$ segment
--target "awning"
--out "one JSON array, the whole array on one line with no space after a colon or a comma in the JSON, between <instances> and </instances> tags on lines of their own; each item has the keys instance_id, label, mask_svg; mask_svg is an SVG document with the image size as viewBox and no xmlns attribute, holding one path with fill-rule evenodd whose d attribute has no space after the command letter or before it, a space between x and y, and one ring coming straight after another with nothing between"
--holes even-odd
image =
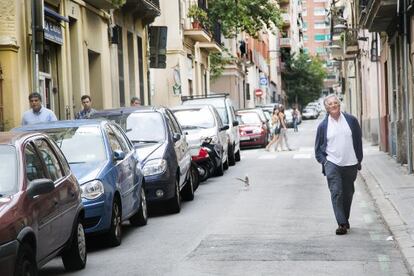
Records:
<instances>
[{"instance_id":1,"label":"awning","mask_svg":"<svg viewBox=\"0 0 414 276\"><path fill-rule=\"evenodd\" d=\"M44 9L45 15L49 16L59 21L69 22L69 19L67 17L63 16L57 12L52 9L45 6Z\"/></svg>"}]
</instances>

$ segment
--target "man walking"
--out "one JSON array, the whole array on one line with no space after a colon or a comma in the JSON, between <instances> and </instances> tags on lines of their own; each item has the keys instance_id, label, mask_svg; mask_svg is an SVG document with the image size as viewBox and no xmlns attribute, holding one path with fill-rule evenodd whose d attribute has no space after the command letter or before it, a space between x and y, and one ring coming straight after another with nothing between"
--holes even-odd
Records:
<instances>
[{"instance_id":1,"label":"man walking","mask_svg":"<svg viewBox=\"0 0 414 276\"><path fill-rule=\"evenodd\" d=\"M83 109L80 111L75 115L75 119L89 119L92 114L96 113L96 110L92 108L92 104L91 97L88 95L83 95L81 98L81 104L82 102Z\"/></svg>"},{"instance_id":2,"label":"man walking","mask_svg":"<svg viewBox=\"0 0 414 276\"><path fill-rule=\"evenodd\" d=\"M28 97L31 109L24 112L21 123L23 126L33 124L40 123L44 122L57 121L57 118L55 114L51 110L47 108L42 106L42 99L41 95L37 92L33 92Z\"/></svg>"},{"instance_id":3,"label":"man walking","mask_svg":"<svg viewBox=\"0 0 414 276\"><path fill-rule=\"evenodd\" d=\"M351 205L354 192L354 182L357 176L357 170L361 170L361 162L363 157L361 128L356 118L349 114L341 112L340 107L340 101L336 95L329 95L324 99L324 103L327 115L318 127L315 144L315 156L318 162L322 164L322 172L326 177L331 195L331 199L335 216L338 224L336 231L336 235L344 235L350 227L349 220Z\"/></svg>"}]
</instances>

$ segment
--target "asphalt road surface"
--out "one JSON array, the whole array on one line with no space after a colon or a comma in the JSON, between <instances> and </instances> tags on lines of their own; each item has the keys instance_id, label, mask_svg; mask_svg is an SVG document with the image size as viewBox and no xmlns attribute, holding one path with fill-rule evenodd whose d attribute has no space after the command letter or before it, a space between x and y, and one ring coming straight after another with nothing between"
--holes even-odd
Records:
<instances>
[{"instance_id":1,"label":"asphalt road surface","mask_svg":"<svg viewBox=\"0 0 414 276\"><path fill-rule=\"evenodd\" d=\"M376 210L360 179L356 183L356 191L350 220L351 230L346 236L335 236L336 225L326 181L321 172L321 168L314 158L313 145L318 120L308 120L300 124L298 134L289 129L288 136L294 151L266 152L262 149L248 149L242 151L242 160L225 172L225 176L212 178L201 184L196 193L194 201L184 203L181 213L173 215L165 214L161 208L153 208L147 227L135 228L125 224L122 246L109 249L99 237L88 241L88 261L85 269L74 273L65 273L61 260L57 258L42 268L40 275L233 275L408 275L400 254ZM235 178L245 178L247 174L249 178L249 187Z\"/></svg>"}]
</instances>

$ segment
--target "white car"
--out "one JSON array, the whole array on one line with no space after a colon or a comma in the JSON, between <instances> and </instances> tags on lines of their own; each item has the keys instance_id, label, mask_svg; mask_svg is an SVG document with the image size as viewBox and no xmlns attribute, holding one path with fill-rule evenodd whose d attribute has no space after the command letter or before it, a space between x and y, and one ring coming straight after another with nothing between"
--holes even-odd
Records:
<instances>
[{"instance_id":1,"label":"white car","mask_svg":"<svg viewBox=\"0 0 414 276\"><path fill-rule=\"evenodd\" d=\"M302 118L305 119L314 119L318 118L319 114L317 110L314 108L312 108L308 107L304 109L302 114Z\"/></svg>"}]
</instances>

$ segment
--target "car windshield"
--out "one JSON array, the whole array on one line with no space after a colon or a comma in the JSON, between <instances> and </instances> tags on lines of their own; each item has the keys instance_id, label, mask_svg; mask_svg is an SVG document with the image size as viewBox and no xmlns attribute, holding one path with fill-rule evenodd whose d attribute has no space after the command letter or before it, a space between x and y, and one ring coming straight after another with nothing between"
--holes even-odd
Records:
<instances>
[{"instance_id":1,"label":"car windshield","mask_svg":"<svg viewBox=\"0 0 414 276\"><path fill-rule=\"evenodd\" d=\"M212 113L208 107L202 107L204 108L185 110L177 110L173 111L177 119L184 130L192 129L197 128L212 128L215 126L215 122L214 117Z\"/></svg>"},{"instance_id":2,"label":"car windshield","mask_svg":"<svg viewBox=\"0 0 414 276\"><path fill-rule=\"evenodd\" d=\"M254 113L240 113L241 121L242 124L260 124L261 122L260 118L259 118L258 114Z\"/></svg>"},{"instance_id":3,"label":"car windshield","mask_svg":"<svg viewBox=\"0 0 414 276\"><path fill-rule=\"evenodd\" d=\"M0 160L3 160L0 163L0 197L16 193L18 188L17 181L18 170L16 150L15 147L8 145L0 145Z\"/></svg>"},{"instance_id":4,"label":"car windshield","mask_svg":"<svg viewBox=\"0 0 414 276\"><path fill-rule=\"evenodd\" d=\"M97 162L103 161L107 159L104 142L100 128L97 126L81 126L77 127L72 127L44 130L57 144L63 152L69 164Z\"/></svg>"},{"instance_id":5,"label":"car windshield","mask_svg":"<svg viewBox=\"0 0 414 276\"><path fill-rule=\"evenodd\" d=\"M229 124L229 120L228 115L226 111L225 101L224 98L204 98L200 99L196 99L185 101L183 103L184 105L201 104L199 105L206 104L210 104L214 106L217 110L221 119L222 119L223 124Z\"/></svg>"},{"instance_id":6,"label":"car windshield","mask_svg":"<svg viewBox=\"0 0 414 276\"><path fill-rule=\"evenodd\" d=\"M125 130L126 134L131 141L135 143L139 142L148 143L156 143L165 141L166 137L165 129L165 125L163 121L162 116L159 112L135 112L137 113L132 113L127 117L126 122Z\"/></svg>"}]
</instances>

